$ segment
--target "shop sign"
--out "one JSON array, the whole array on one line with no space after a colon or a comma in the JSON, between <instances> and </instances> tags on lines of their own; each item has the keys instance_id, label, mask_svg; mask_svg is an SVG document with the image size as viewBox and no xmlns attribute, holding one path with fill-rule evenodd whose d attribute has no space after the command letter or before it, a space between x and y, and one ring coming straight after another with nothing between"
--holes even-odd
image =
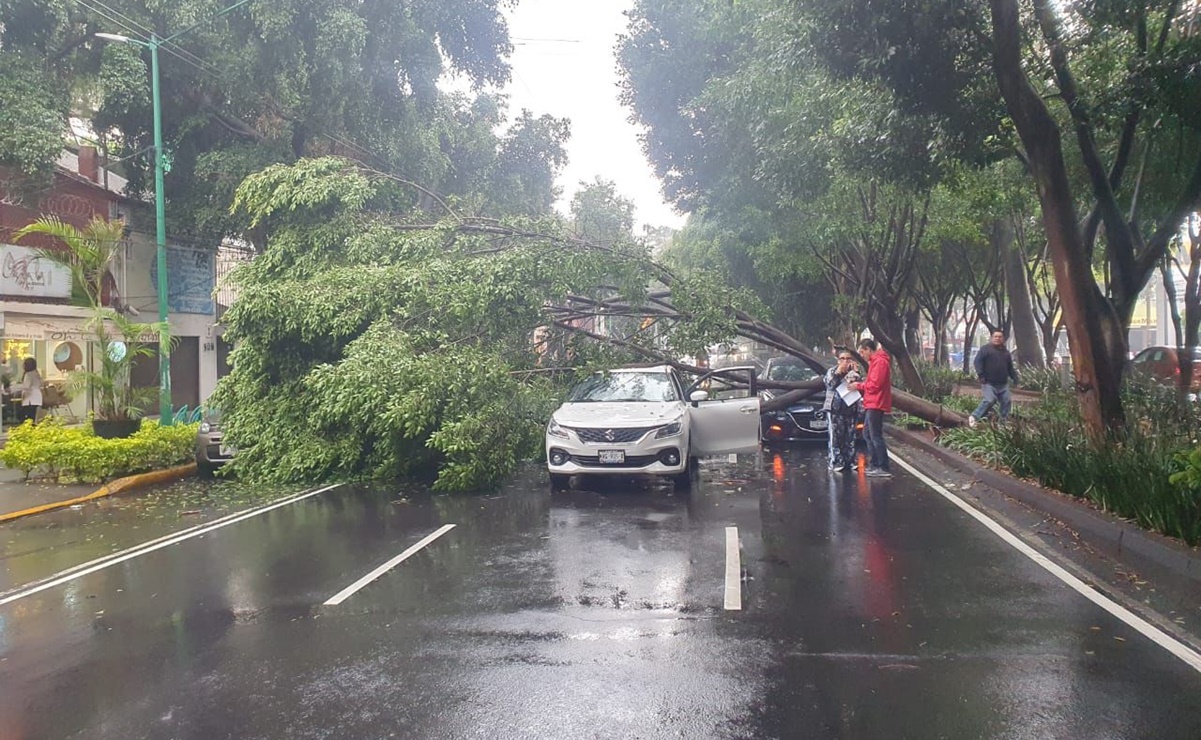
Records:
<instances>
[{"instance_id":1,"label":"shop sign","mask_svg":"<svg viewBox=\"0 0 1201 740\"><path fill-rule=\"evenodd\" d=\"M67 317L34 316L30 315L7 315L4 328L4 338L31 341L65 342L69 341L82 342L95 341L95 332L87 326L87 320ZM152 325L145 325L136 341L154 343L160 338ZM115 328L110 326L108 331L115 334Z\"/></svg>"},{"instance_id":2,"label":"shop sign","mask_svg":"<svg viewBox=\"0 0 1201 740\"><path fill-rule=\"evenodd\" d=\"M49 298L70 298L72 289L72 278L70 269L44 257L36 249L0 243L0 295L20 297Z\"/></svg>"}]
</instances>

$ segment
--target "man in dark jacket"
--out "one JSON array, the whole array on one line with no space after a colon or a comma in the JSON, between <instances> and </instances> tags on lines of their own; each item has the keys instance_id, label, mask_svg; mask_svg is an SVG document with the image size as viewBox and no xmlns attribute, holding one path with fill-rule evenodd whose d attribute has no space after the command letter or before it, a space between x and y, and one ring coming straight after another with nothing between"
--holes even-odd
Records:
<instances>
[{"instance_id":1,"label":"man in dark jacket","mask_svg":"<svg viewBox=\"0 0 1201 740\"><path fill-rule=\"evenodd\" d=\"M969 426L974 427L990 411L993 406L999 404L999 414L1002 421L1008 420L1012 401L1009 385L1011 379L1016 385L1018 378L1011 355L1005 344L1005 334L999 330L992 333L990 343L981 349L974 360L973 366L981 384L982 394L982 401L976 409L969 417Z\"/></svg>"}]
</instances>

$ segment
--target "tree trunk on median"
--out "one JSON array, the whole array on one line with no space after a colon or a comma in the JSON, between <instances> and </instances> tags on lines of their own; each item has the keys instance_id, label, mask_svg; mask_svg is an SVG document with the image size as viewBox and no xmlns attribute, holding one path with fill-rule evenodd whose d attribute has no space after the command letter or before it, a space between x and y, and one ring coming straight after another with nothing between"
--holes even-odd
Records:
<instances>
[{"instance_id":1,"label":"tree trunk on median","mask_svg":"<svg viewBox=\"0 0 1201 740\"><path fill-rule=\"evenodd\" d=\"M1120 397L1120 375L1115 370L1110 350L1114 325L1121 326L1110 306L1108 321L1100 320L1107 306L1094 283L1067 173L1058 126L1042 99L1032 86L1022 66L1022 35L1018 0L991 0L995 49L995 73L1008 110L1021 139L1030 170L1036 183L1057 284L1062 299L1082 417L1090 434L1099 437L1109 429L1123 427L1125 420Z\"/></svg>"},{"instance_id":2,"label":"tree trunk on median","mask_svg":"<svg viewBox=\"0 0 1201 740\"><path fill-rule=\"evenodd\" d=\"M1026 278L1025 257L1015 239L1012 223L1008 217L995 221L993 232L994 245L1002 251L1005 286L1011 309L1013 335L1019 364L1040 367L1046 366L1041 346L1039 330L1034 318L1033 305Z\"/></svg>"}]
</instances>

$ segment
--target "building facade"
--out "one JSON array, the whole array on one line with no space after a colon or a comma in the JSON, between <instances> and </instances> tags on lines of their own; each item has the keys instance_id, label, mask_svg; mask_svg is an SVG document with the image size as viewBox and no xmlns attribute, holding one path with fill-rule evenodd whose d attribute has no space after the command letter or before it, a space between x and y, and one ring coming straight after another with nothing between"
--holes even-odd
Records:
<instances>
[{"instance_id":1,"label":"building facade","mask_svg":"<svg viewBox=\"0 0 1201 740\"><path fill-rule=\"evenodd\" d=\"M71 272L40 256L36 248L57 248L51 240L30 238L14 245L13 232L47 215L81 228L97 217L107 220L123 219L135 209L147 208L146 204L123 195L127 181L100 166L96 151L87 146L61 155L51 187L38 192L28 192L17 177L0 169L0 351L3 356L0 378L15 384L20 382L22 359L33 356L47 382L66 389L71 371L91 368L96 365L95 349L84 326L90 313L71 299ZM171 358L172 399L174 408L199 406L211 393L217 381L216 308L213 296L216 248L170 246L167 251L169 322L175 343ZM158 317L156 248L151 236L130 232L112 276L108 304L139 321L152 324ZM135 366L132 381L140 387L158 387L157 356ZM67 406L56 411L78 418L85 417L92 404L87 392L76 392ZM143 337L158 352L157 334L150 330Z\"/></svg>"}]
</instances>

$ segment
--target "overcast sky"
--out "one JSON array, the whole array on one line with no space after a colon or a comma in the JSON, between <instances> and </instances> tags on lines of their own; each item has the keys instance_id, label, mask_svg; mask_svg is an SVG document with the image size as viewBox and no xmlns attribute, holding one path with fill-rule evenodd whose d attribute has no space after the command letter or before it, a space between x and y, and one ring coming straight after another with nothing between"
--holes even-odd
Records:
<instances>
[{"instance_id":1,"label":"overcast sky","mask_svg":"<svg viewBox=\"0 0 1201 740\"><path fill-rule=\"evenodd\" d=\"M519 0L517 7L508 13L515 50L511 63L514 77L505 92L509 95L511 114L527 108L537 115L546 113L571 120L571 137L567 149L571 160L558 181L564 192L559 208L564 211L581 180L590 182L597 176L616 182L618 192L635 202L637 225L680 227L685 219L663 201L659 184L639 147L638 128L628 120L629 113L618 101L618 78L614 49L617 35L625 30L624 11L633 5L632 0Z\"/></svg>"}]
</instances>

